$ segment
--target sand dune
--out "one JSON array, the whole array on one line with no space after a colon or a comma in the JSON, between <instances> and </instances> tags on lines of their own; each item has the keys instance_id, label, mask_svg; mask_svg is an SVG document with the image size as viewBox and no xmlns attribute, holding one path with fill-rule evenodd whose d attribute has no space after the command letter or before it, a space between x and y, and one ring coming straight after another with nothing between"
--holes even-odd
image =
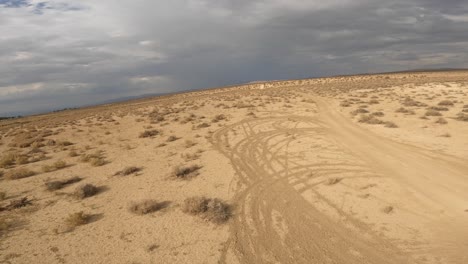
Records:
<instances>
[{"instance_id":1,"label":"sand dune","mask_svg":"<svg viewBox=\"0 0 468 264\"><path fill-rule=\"evenodd\" d=\"M0 169L0 262L9 263L468 263L468 95L468 71L449 71L350 76L316 79L250 83L246 85L176 94L18 119L0 121L1 144Z\"/></svg>"}]
</instances>

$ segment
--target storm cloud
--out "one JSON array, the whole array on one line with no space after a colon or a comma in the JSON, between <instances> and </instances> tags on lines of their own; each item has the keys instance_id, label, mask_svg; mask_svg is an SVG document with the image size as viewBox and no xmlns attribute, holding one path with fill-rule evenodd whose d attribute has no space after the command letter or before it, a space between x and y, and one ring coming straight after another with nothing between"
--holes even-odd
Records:
<instances>
[{"instance_id":1,"label":"storm cloud","mask_svg":"<svg viewBox=\"0 0 468 264\"><path fill-rule=\"evenodd\" d=\"M149 93L163 93L234 84L260 80L286 79L423 68L468 67L468 2L463 0L438 1L434 0L381 1L359 0L306 1L294 0L221 0L217 1L199 0L148 1L136 0L67 0L0 0L0 115L21 114L90 104L114 98Z\"/></svg>"}]
</instances>

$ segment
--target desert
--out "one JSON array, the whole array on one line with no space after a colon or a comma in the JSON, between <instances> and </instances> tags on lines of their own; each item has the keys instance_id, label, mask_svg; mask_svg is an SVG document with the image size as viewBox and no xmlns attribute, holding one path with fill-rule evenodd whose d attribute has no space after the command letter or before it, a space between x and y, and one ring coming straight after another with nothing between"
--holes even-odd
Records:
<instances>
[{"instance_id":1,"label":"desert","mask_svg":"<svg viewBox=\"0 0 468 264\"><path fill-rule=\"evenodd\" d=\"M0 262L6 263L461 263L468 262L468 70L389 73L261 82L179 93L0 121Z\"/></svg>"}]
</instances>

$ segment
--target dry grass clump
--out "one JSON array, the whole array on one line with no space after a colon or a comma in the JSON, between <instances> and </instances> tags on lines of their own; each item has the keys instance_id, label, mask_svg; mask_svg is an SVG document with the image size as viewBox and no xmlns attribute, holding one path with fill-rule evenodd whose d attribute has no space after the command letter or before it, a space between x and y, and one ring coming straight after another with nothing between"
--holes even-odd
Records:
<instances>
[{"instance_id":1,"label":"dry grass clump","mask_svg":"<svg viewBox=\"0 0 468 264\"><path fill-rule=\"evenodd\" d=\"M50 172L65 168L67 165L67 163L65 161L59 160L50 165L46 165L42 166L42 171L45 172Z\"/></svg>"},{"instance_id":2,"label":"dry grass clump","mask_svg":"<svg viewBox=\"0 0 468 264\"><path fill-rule=\"evenodd\" d=\"M160 203L154 200L146 199L148 200L136 201L132 202L129 207L129 210L133 213L140 215L142 215L154 212L159 210L163 208L164 207L164 203Z\"/></svg>"},{"instance_id":3,"label":"dry grass clump","mask_svg":"<svg viewBox=\"0 0 468 264\"><path fill-rule=\"evenodd\" d=\"M126 167L122 170L115 173L114 175L125 176L136 173L142 170L141 169L141 168L133 166L128 166L130 167Z\"/></svg>"},{"instance_id":4,"label":"dry grass clump","mask_svg":"<svg viewBox=\"0 0 468 264\"><path fill-rule=\"evenodd\" d=\"M174 167L172 174L173 177L180 179L189 179L195 177L199 175L199 169L201 169L201 166L197 165L183 166L178 166Z\"/></svg>"},{"instance_id":5,"label":"dry grass clump","mask_svg":"<svg viewBox=\"0 0 468 264\"><path fill-rule=\"evenodd\" d=\"M425 114L425 116L442 116L442 114L436 110L435 110L429 109L431 110L427 110Z\"/></svg>"},{"instance_id":6,"label":"dry grass clump","mask_svg":"<svg viewBox=\"0 0 468 264\"><path fill-rule=\"evenodd\" d=\"M93 166L101 166L106 164L107 163L103 155L102 151L96 151L95 153L89 154L85 154L81 155L80 160L82 162L90 163Z\"/></svg>"},{"instance_id":7,"label":"dry grass clump","mask_svg":"<svg viewBox=\"0 0 468 264\"><path fill-rule=\"evenodd\" d=\"M78 156L78 154L75 150L71 150L68 155L70 157L74 157Z\"/></svg>"},{"instance_id":8,"label":"dry grass clump","mask_svg":"<svg viewBox=\"0 0 468 264\"><path fill-rule=\"evenodd\" d=\"M58 190L63 188L67 186L78 182L82 180L82 178L78 177L74 177L64 180L50 181L45 183L47 190L52 191Z\"/></svg>"},{"instance_id":9,"label":"dry grass clump","mask_svg":"<svg viewBox=\"0 0 468 264\"><path fill-rule=\"evenodd\" d=\"M185 140L184 144L185 148L189 148L196 145L197 143L191 140Z\"/></svg>"},{"instance_id":10,"label":"dry grass clump","mask_svg":"<svg viewBox=\"0 0 468 264\"><path fill-rule=\"evenodd\" d=\"M338 183L343 179L338 177L335 177L327 179L326 184L329 185L334 185Z\"/></svg>"},{"instance_id":11,"label":"dry grass clump","mask_svg":"<svg viewBox=\"0 0 468 264\"><path fill-rule=\"evenodd\" d=\"M441 111L446 111L450 110L446 107L438 106L432 106L427 108L430 110Z\"/></svg>"},{"instance_id":12,"label":"dry grass clump","mask_svg":"<svg viewBox=\"0 0 468 264\"><path fill-rule=\"evenodd\" d=\"M173 135L172 135L168 137L166 141L168 142L172 142L178 140L179 138Z\"/></svg>"},{"instance_id":13,"label":"dry grass clump","mask_svg":"<svg viewBox=\"0 0 468 264\"><path fill-rule=\"evenodd\" d=\"M435 123L440 124L447 124L448 123L447 120L442 117L438 118L435 122Z\"/></svg>"},{"instance_id":14,"label":"dry grass clump","mask_svg":"<svg viewBox=\"0 0 468 264\"><path fill-rule=\"evenodd\" d=\"M385 127L390 128L398 128L398 124L397 126L394 122L390 121L386 121L384 124Z\"/></svg>"},{"instance_id":15,"label":"dry grass clump","mask_svg":"<svg viewBox=\"0 0 468 264\"><path fill-rule=\"evenodd\" d=\"M87 214L86 214L82 211L74 213L68 215L68 216L65 220L66 224L70 227L76 227L78 226L87 224L90 220L91 216Z\"/></svg>"},{"instance_id":16,"label":"dry grass clump","mask_svg":"<svg viewBox=\"0 0 468 264\"><path fill-rule=\"evenodd\" d=\"M26 168L19 168L21 169L11 170L5 173L4 177L7 179L11 180L24 178L32 176L36 174L35 172Z\"/></svg>"},{"instance_id":17,"label":"dry grass clump","mask_svg":"<svg viewBox=\"0 0 468 264\"><path fill-rule=\"evenodd\" d=\"M369 111L363 108L360 108L356 109L350 112L352 115L363 114L369 113Z\"/></svg>"},{"instance_id":18,"label":"dry grass clump","mask_svg":"<svg viewBox=\"0 0 468 264\"><path fill-rule=\"evenodd\" d=\"M221 224L227 221L232 215L232 209L230 205L217 198L212 199L212 198L199 197L195 196L196 197L191 197L184 200L184 204L182 206L182 211L189 214L194 215L198 215L204 219L212 222L217 224Z\"/></svg>"},{"instance_id":19,"label":"dry grass clump","mask_svg":"<svg viewBox=\"0 0 468 264\"><path fill-rule=\"evenodd\" d=\"M385 122L379 119L374 116L370 115L361 115L361 116L358 121L358 122L362 123L371 124L382 124Z\"/></svg>"},{"instance_id":20,"label":"dry grass clump","mask_svg":"<svg viewBox=\"0 0 468 264\"><path fill-rule=\"evenodd\" d=\"M13 153L7 153L6 155L2 156L2 158L0 160L0 168L7 168L11 167L15 165L20 165L29 163L28 156L23 154Z\"/></svg>"},{"instance_id":21,"label":"dry grass clump","mask_svg":"<svg viewBox=\"0 0 468 264\"><path fill-rule=\"evenodd\" d=\"M7 196L6 192L2 192L4 191L0 192L0 201L1 201L5 200Z\"/></svg>"},{"instance_id":22,"label":"dry grass clump","mask_svg":"<svg viewBox=\"0 0 468 264\"><path fill-rule=\"evenodd\" d=\"M78 187L76 189L73 194L73 196L79 199L82 199L87 198L93 196L99 192L99 188L91 184L86 184Z\"/></svg>"},{"instance_id":23,"label":"dry grass clump","mask_svg":"<svg viewBox=\"0 0 468 264\"><path fill-rule=\"evenodd\" d=\"M140 133L139 138L145 138L152 137L156 136L160 134L160 131L156 129L151 129L153 130L145 130L145 131Z\"/></svg>"},{"instance_id":24,"label":"dry grass clump","mask_svg":"<svg viewBox=\"0 0 468 264\"><path fill-rule=\"evenodd\" d=\"M454 119L461 121L468 122L468 114L466 114L462 112L456 115L458 116Z\"/></svg>"},{"instance_id":25,"label":"dry grass clump","mask_svg":"<svg viewBox=\"0 0 468 264\"><path fill-rule=\"evenodd\" d=\"M11 201L10 202L7 206L1 207L0 208L0 212L3 211L7 211L16 209L31 205L32 205L32 201L26 197L25 197Z\"/></svg>"},{"instance_id":26,"label":"dry grass clump","mask_svg":"<svg viewBox=\"0 0 468 264\"><path fill-rule=\"evenodd\" d=\"M385 114L383 112L379 111L378 112L374 112L371 114L372 116L383 117Z\"/></svg>"},{"instance_id":27,"label":"dry grass clump","mask_svg":"<svg viewBox=\"0 0 468 264\"><path fill-rule=\"evenodd\" d=\"M343 107L350 107L351 105L351 103L346 101L344 101L340 103L340 106Z\"/></svg>"},{"instance_id":28,"label":"dry grass clump","mask_svg":"<svg viewBox=\"0 0 468 264\"><path fill-rule=\"evenodd\" d=\"M399 108L394 112L400 113L411 114L415 114L415 112L413 110L404 108L405 107L401 107Z\"/></svg>"},{"instance_id":29,"label":"dry grass clump","mask_svg":"<svg viewBox=\"0 0 468 264\"><path fill-rule=\"evenodd\" d=\"M382 211L383 212L387 214L391 214L389 213L393 212L394 209L393 206L387 206L383 208Z\"/></svg>"},{"instance_id":30,"label":"dry grass clump","mask_svg":"<svg viewBox=\"0 0 468 264\"><path fill-rule=\"evenodd\" d=\"M452 101L448 100L444 100L440 102L437 104L440 106L452 106L454 105Z\"/></svg>"},{"instance_id":31,"label":"dry grass clump","mask_svg":"<svg viewBox=\"0 0 468 264\"><path fill-rule=\"evenodd\" d=\"M418 101L416 101L409 97L406 97L403 101L403 103L402 101L403 106L409 107L412 106L423 107L428 106L424 103L422 103Z\"/></svg>"},{"instance_id":32,"label":"dry grass clump","mask_svg":"<svg viewBox=\"0 0 468 264\"><path fill-rule=\"evenodd\" d=\"M375 99L372 99L367 103L372 104L379 104L379 101Z\"/></svg>"},{"instance_id":33,"label":"dry grass clump","mask_svg":"<svg viewBox=\"0 0 468 264\"><path fill-rule=\"evenodd\" d=\"M209 124L205 122L200 124L196 127L199 128L203 128L210 127L210 124Z\"/></svg>"},{"instance_id":34,"label":"dry grass clump","mask_svg":"<svg viewBox=\"0 0 468 264\"><path fill-rule=\"evenodd\" d=\"M226 119L226 116L223 114L219 114L215 116L212 120L213 123L215 123Z\"/></svg>"}]
</instances>

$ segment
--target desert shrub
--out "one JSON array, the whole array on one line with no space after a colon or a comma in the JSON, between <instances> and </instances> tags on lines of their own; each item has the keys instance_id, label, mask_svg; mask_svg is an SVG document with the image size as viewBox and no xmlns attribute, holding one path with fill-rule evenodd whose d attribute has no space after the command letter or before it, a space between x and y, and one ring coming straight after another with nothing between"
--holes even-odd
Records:
<instances>
[{"instance_id":1,"label":"desert shrub","mask_svg":"<svg viewBox=\"0 0 468 264\"><path fill-rule=\"evenodd\" d=\"M87 198L93 196L99 192L99 188L91 184L87 184L77 187L73 194L76 198L81 199Z\"/></svg>"},{"instance_id":2,"label":"desert shrub","mask_svg":"<svg viewBox=\"0 0 468 264\"><path fill-rule=\"evenodd\" d=\"M8 153L1 157L0 162L0 168L8 168L13 166L14 165L20 165L29 163L29 160L27 155L16 153Z\"/></svg>"},{"instance_id":3,"label":"desert shrub","mask_svg":"<svg viewBox=\"0 0 468 264\"><path fill-rule=\"evenodd\" d=\"M432 107L428 107L428 110L442 111L446 111L450 110L446 107L438 106L430 106Z\"/></svg>"},{"instance_id":4,"label":"desert shrub","mask_svg":"<svg viewBox=\"0 0 468 264\"><path fill-rule=\"evenodd\" d=\"M151 129L153 130L145 130L145 131L140 133L139 137L142 138L154 137L155 136L160 134L160 131L156 129Z\"/></svg>"},{"instance_id":5,"label":"desert shrub","mask_svg":"<svg viewBox=\"0 0 468 264\"><path fill-rule=\"evenodd\" d=\"M160 210L163 206L163 203L158 203L157 201L148 199L149 200L136 201L131 203L129 207L129 210L133 213L141 215L146 214Z\"/></svg>"},{"instance_id":6,"label":"desert shrub","mask_svg":"<svg viewBox=\"0 0 468 264\"><path fill-rule=\"evenodd\" d=\"M352 111L351 113L352 115L363 114L369 113L369 111L363 108L359 108L357 109Z\"/></svg>"},{"instance_id":7,"label":"desert shrub","mask_svg":"<svg viewBox=\"0 0 468 264\"><path fill-rule=\"evenodd\" d=\"M168 137L166 141L168 142L172 142L178 140L179 138L173 135L172 135Z\"/></svg>"},{"instance_id":8,"label":"desert shrub","mask_svg":"<svg viewBox=\"0 0 468 264\"><path fill-rule=\"evenodd\" d=\"M5 173L4 177L7 179L11 180L24 178L32 176L36 174L35 172L25 168L21 168L19 169L11 170Z\"/></svg>"},{"instance_id":9,"label":"desert shrub","mask_svg":"<svg viewBox=\"0 0 468 264\"><path fill-rule=\"evenodd\" d=\"M68 164L64 161L60 160L55 162L51 165L46 165L42 166L42 171L45 172L50 172L58 170L66 167L67 165Z\"/></svg>"},{"instance_id":10,"label":"desert shrub","mask_svg":"<svg viewBox=\"0 0 468 264\"><path fill-rule=\"evenodd\" d=\"M173 177L180 179L189 179L195 177L199 175L199 170L201 167L197 165L183 166L179 166L181 165L174 167L172 174Z\"/></svg>"},{"instance_id":11,"label":"desert shrub","mask_svg":"<svg viewBox=\"0 0 468 264\"><path fill-rule=\"evenodd\" d=\"M442 117L438 118L435 122L435 123L440 124L447 124L448 123L447 120Z\"/></svg>"},{"instance_id":12,"label":"desert shrub","mask_svg":"<svg viewBox=\"0 0 468 264\"><path fill-rule=\"evenodd\" d=\"M203 128L210 127L210 124L209 124L205 122L200 124L196 127L199 128Z\"/></svg>"},{"instance_id":13,"label":"desert shrub","mask_svg":"<svg viewBox=\"0 0 468 264\"><path fill-rule=\"evenodd\" d=\"M185 153L181 154L181 156L186 162L196 160L200 158L200 154L198 153L192 153L194 154L187 153L183 154Z\"/></svg>"},{"instance_id":14,"label":"desert shrub","mask_svg":"<svg viewBox=\"0 0 468 264\"><path fill-rule=\"evenodd\" d=\"M58 190L64 188L65 186L73 184L78 182L82 180L80 177L74 177L64 180L50 181L45 183L47 190L52 191Z\"/></svg>"},{"instance_id":15,"label":"desert shrub","mask_svg":"<svg viewBox=\"0 0 468 264\"><path fill-rule=\"evenodd\" d=\"M5 200L7 196L6 192L0 192L0 201L1 201Z\"/></svg>"},{"instance_id":16,"label":"desert shrub","mask_svg":"<svg viewBox=\"0 0 468 264\"><path fill-rule=\"evenodd\" d=\"M397 126L394 122L388 121L386 121L384 125L385 127L390 128L398 128L398 124Z\"/></svg>"},{"instance_id":17,"label":"desert shrub","mask_svg":"<svg viewBox=\"0 0 468 264\"><path fill-rule=\"evenodd\" d=\"M415 114L415 112L413 111L414 110L408 109L401 107L402 108L398 108L395 112L400 113L411 114Z\"/></svg>"},{"instance_id":18,"label":"desert shrub","mask_svg":"<svg viewBox=\"0 0 468 264\"><path fill-rule=\"evenodd\" d=\"M442 116L442 114L436 110L430 110L432 109L426 111L425 116Z\"/></svg>"},{"instance_id":19,"label":"desert shrub","mask_svg":"<svg viewBox=\"0 0 468 264\"><path fill-rule=\"evenodd\" d=\"M217 198L212 199L203 197L191 197L186 199L185 199L182 207L182 211L189 214L194 215L198 215L204 219L208 221L219 224L226 222L232 215L232 209L230 205Z\"/></svg>"},{"instance_id":20,"label":"desert shrub","mask_svg":"<svg viewBox=\"0 0 468 264\"><path fill-rule=\"evenodd\" d=\"M461 121L468 122L468 114L466 114L462 112L456 115L458 116L454 119Z\"/></svg>"},{"instance_id":21,"label":"desert shrub","mask_svg":"<svg viewBox=\"0 0 468 264\"><path fill-rule=\"evenodd\" d=\"M103 155L102 151L96 151L95 153L89 154L85 154L81 155L80 160L81 162L85 162L89 163L93 166L101 166L106 164L107 163Z\"/></svg>"},{"instance_id":22,"label":"desert shrub","mask_svg":"<svg viewBox=\"0 0 468 264\"><path fill-rule=\"evenodd\" d=\"M130 167L126 167L122 170L115 173L114 175L126 176L141 171L141 168L133 166L128 166Z\"/></svg>"},{"instance_id":23,"label":"desert shrub","mask_svg":"<svg viewBox=\"0 0 468 264\"><path fill-rule=\"evenodd\" d=\"M343 107L350 107L352 103L345 101L344 101L340 103L340 106Z\"/></svg>"},{"instance_id":24,"label":"desert shrub","mask_svg":"<svg viewBox=\"0 0 468 264\"><path fill-rule=\"evenodd\" d=\"M90 220L90 215L86 214L82 211L74 213L68 215L68 216L65 220L66 224L70 227L76 227L78 226L87 224Z\"/></svg>"},{"instance_id":25,"label":"desert shrub","mask_svg":"<svg viewBox=\"0 0 468 264\"><path fill-rule=\"evenodd\" d=\"M422 102L416 101L414 100L409 97L406 97L402 102L403 106L409 107L412 106L422 107L427 106L425 103L420 103Z\"/></svg>"},{"instance_id":26,"label":"desert shrub","mask_svg":"<svg viewBox=\"0 0 468 264\"><path fill-rule=\"evenodd\" d=\"M382 124L385 122L371 115L361 115L361 116L358 121L358 122L362 123L371 124Z\"/></svg>"},{"instance_id":27,"label":"desert shrub","mask_svg":"<svg viewBox=\"0 0 468 264\"><path fill-rule=\"evenodd\" d=\"M184 144L186 148L189 148L197 144L197 143L191 140L185 140Z\"/></svg>"},{"instance_id":28,"label":"desert shrub","mask_svg":"<svg viewBox=\"0 0 468 264\"><path fill-rule=\"evenodd\" d=\"M226 116L223 114L219 114L215 116L212 120L212 122L213 122L215 123L226 119Z\"/></svg>"},{"instance_id":29,"label":"desert shrub","mask_svg":"<svg viewBox=\"0 0 468 264\"><path fill-rule=\"evenodd\" d=\"M70 157L74 157L78 156L78 154L75 150L71 150L68 155Z\"/></svg>"},{"instance_id":30,"label":"desert shrub","mask_svg":"<svg viewBox=\"0 0 468 264\"><path fill-rule=\"evenodd\" d=\"M393 212L394 209L393 206L387 206L383 208L382 211L383 212L387 214L391 214L389 213Z\"/></svg>"},{"instance_id":31,"label":"desert shrub","mask_svg":"<svg viewBox=\"0 0 468 264\"><path fill-rule=\"evenodd\" d=\"M342 179L338 177L335 177L327 179L326 184L329 185L334 185L340 182Z\"/></svg>"},{"instance_id":32,"label":"desert shrub","mask_svg":"<svg viewBox=\"0 0 468 264\"><path fill-rule=\"evenodd\" d=\"M372 116L383 117L385 114L384 113L379 111L380 112L374 112L371 114Z\"/></svg>"},{"instance_id":33,"label":"desert shrub","mask_svg":"<svg viewBox=\"0 0 468 264\"><path fill-rule=\"evenodd\" d=\"M440 102L437 104L440 106L452 106L454 105L452 101L448 100L444 100Z\"/></svg>"},{"instance_id":34,"label":"desert shrub","mask_svg":"<svg viewBox=\"0 0 468 264\"><path fill-rule=\"evenodd\" d=\"M372 99L367 103L372 104L379 104L379 101L375 99Z\"/></svg>"}]
</instances>

